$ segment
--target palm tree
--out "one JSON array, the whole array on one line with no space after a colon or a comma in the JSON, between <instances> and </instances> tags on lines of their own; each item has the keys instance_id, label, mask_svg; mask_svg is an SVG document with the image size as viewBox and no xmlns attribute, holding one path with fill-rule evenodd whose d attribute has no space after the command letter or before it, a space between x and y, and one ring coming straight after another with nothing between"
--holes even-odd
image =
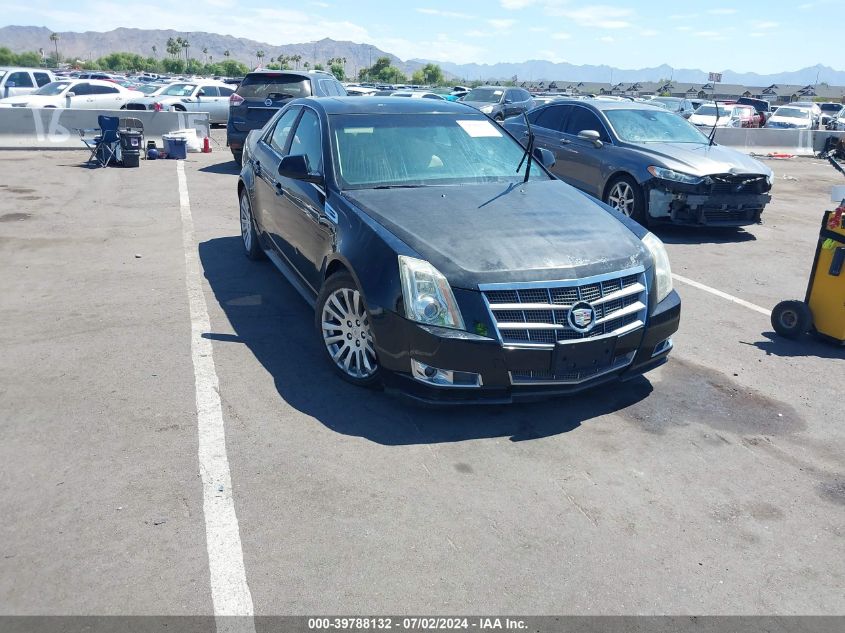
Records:
<instances>
[{"instance_id":1,"label":"palm tree","mask_svg":"<svg viewBox=\"0 0 845 633\"><path fill-rule=\"evenodd\" d=\"M309 62L307 61L305 61L303 65L306 70L308 70L310 66Z\"/></svg>"},{"instance_id":2,"label":"palm tree","mask_svg":"<svg viewBox=\"0 0 845 633\"><path fill-rule=\"evenodd\" d=\"M258 66L260 67L262 62L260 61L264 58L265 54L266 53L262 50L258 50L255 54L258 61Z\"/></svg>"},{"instance_id":3,"label":"palm tree","mask_svg":"<svg viewBox=\"0 0 845 633\"><path fill-rule=\"evenodd\" d=\"M151 48L155 58L157 58L157 46L153 44Z\"/></svg>"},{"instance_id":4,"label":"palm tree","mask_svg":"<svg viewBox=\"0 0 845 633\"><path fill-rule=\"evenodd\" d=\"M56 63L56 67L58 67L59 63L58 42L60 38L58 33L53 32L48 38L53 42L55 47Z\"/></svg>"},{"instance_id":5,"label":"palm tree","mask_svg":"<svg viewBox=\"0 0 845 633\"><path fill-rule=\"evenodd\" d=\"M190 45L187 39L188 38L186 38L182 40L182 47L183 47L185 51L186 61L186 67L187 67L189 56L189 49Z\"/></svg>"},{"instance_id":6,"label":"palm tree","mask_svg":"<svg viewBox=\"0 0 845 633\"><path fill-rule=\"evenodd\" d=\"M202 53L203 53L205 57L206 63L208 63L208 49L207 47L203 47L202 49Z\"/></svg>"},{"instance_id":7,"label":"palm tree","mask_svg":"<svg viewBox=\"0 0 845 633\"><path fill-rule=\"evenodd\" d=\"M295 69L299 69L299 63L302 59L301 55L297 54L292 56L291 55L291 59L295 64Z\"/></svg>"},{"instance_id":8,"label":"palm tree","mask_svg":"<svg viewBox=\"0 0 845 633\"><path fill-rule=\"evenodd\" d=\"M229 50L227 49L226 49L223 54L226 58L229 58L231 54Z\"/></svg>"}]
</instances>

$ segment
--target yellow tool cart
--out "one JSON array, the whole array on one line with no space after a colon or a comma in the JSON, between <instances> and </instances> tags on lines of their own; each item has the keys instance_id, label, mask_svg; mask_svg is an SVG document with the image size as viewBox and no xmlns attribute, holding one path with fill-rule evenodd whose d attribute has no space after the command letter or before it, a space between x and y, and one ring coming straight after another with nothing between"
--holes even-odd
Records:
<instances>
[{"instance_id":1,"label":"yellow tool cart","mask_svg":"<svg viewBox=\"0 0 845 633\"><path fill-rule=\"evenodd\" d=\"M845 343L845 198L836 210L826 212L820 232L805 301L783 301L774 308L771 318L772 325L776 332L784 337L793 338L809 331L829 341L840 344ZM841 167L831 158L831 162L841 172Z\"/></svg>"}]
</instances>

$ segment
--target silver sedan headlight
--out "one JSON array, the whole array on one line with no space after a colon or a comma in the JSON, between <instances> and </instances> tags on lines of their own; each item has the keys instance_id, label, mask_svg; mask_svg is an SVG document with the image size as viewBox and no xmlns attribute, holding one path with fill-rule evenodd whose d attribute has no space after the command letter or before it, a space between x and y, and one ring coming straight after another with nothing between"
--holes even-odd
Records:
<instances>
[{"instance_id":1,"label":"silver sedan headlight","mask_svg":"<svg viewBox=\"0 0 845 633\"><path fill-rule=\"evenodd\" d=\"M661 179L693 185L699 184L704 181L703 177L692 175L662 167L656 166L651 166L646 170L654 176Z\"/></svg>"},{"instance_id":2,"label":"silver sedan headlight","mask_svg":"<svg viewBox=\"0 0 845 633\"><path fill-rule=\"evenodd\" d=\"M649 232L642 239L643 243L649 251L652 256L654 264L655 283L657 292L657 301L660 302L670 294L673 289L673 285L671 269L668 254L662 241L653 234Z\"/></svg>"},{"instance_id":3,"label":"silver sedan headlight","mask_svg":"<svg viewBox=\"0 0 845 633\"><path fill-rule=\"evenodd\" d=\"M487 114L491 113L493 111L494 107L493 105L485 105L487 106L482 106L480 109L481 112Z\"/></svg>"},{"instance_id":4,"label":"silver sedan headlight","mask_svg":"<svg viewBox=\"0 0 845 633\"><path fill-rule=\"evenodd\" d=\"M464 322L451 288L446 278L432 265L427 261L400 255L399 260L400 275L406 315L411 320L425 324L465 330Z\"/></svg>"}]
</instances>

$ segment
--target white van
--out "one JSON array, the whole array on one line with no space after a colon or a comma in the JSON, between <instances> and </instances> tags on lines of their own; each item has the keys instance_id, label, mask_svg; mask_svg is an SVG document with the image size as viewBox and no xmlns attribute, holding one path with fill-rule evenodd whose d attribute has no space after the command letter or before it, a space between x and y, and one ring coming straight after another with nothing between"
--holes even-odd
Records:
<instances>
[{"instance_id":1,"label":"white van","mask_svg":"<svg viewBox=\"0 0 845 633\"><path fill-rule=\"evenodd\" d=\"M0 98L29 94L35 91L41 87L55 80L53 73L45 69L39 69L15 67L0 67Z\"/></svg>"}]
</instances>

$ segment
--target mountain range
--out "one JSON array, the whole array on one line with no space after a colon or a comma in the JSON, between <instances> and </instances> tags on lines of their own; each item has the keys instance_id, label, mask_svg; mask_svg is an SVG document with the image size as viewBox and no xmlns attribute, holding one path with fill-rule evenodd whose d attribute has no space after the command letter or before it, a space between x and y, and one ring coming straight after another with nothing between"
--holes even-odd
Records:
<instances>
[{"instance_id":1,"label":"mountain range","mask_svg":"<svg viewBox=\"0 0 845 633\"><path fill-rule=\"evenodd\" d=\"M330 58L346 58L346 72L353 76L359 69L372 65L377 57L388 56L393 64L408 75L430 61L439 64L449 78L456 80L494 80L511 79L514 75L520 80L607 82L612 83L672 79L679 82L702 83L708 81L708 73L698 69L676 69L666 64L644 69L622 69L605 65L578 65L540 60L531 60L517 63L459 64L442 60L413 59L405 61L373 45L328 39L304 43L272 44L215 33L119 28L106 32L60 32L59 46L62 56L82 59L97 58L117 51L153 56L152 46L156 46L158 56L165 56L167 38L186 37L190 43L189 55L201 59L224 60L224 51L230 51L230 58L241 61L251 67L256 65L255 51L264 50L264 62L280 55L300 55L303 63L323 63ZM775 83L807 85L822 81L830 85L845 85L845 73L821 64L797 70L771 74L741 73L726 69L721 71L723 83L753 86L765 86ZM18 53L40 49L52 50L51 30L45 27L27 26L5 26L0 29L0 44ZM207 54L201 52L205 47Z\"/></svg>"}]
</instances>

